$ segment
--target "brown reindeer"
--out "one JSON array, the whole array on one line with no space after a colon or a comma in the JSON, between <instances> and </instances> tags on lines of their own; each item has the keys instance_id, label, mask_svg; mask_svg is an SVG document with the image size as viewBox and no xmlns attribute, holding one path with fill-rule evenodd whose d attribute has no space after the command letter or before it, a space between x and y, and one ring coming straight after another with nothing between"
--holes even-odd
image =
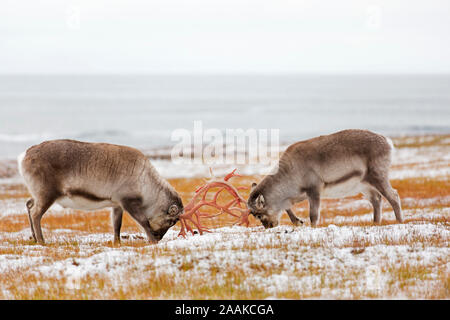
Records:
<instances>
[{"instance_id":1,"label":"brown reindeer","mask_svg":"<svg viewBox=\"0 0 450 320\"><path fill-rule=\"evenodd\" d=\"M45 142L29 149L18 158L19 169L32 196L27 205L33 238L40 244L44 243L41 227L41 218L51 206L55 202L66 208L70 208L88 211L111 207L115 242L119 242L123 211L126 210L144 229L150 242L156 242L162 239L166 232L179 220L179 216L183 213L183 205L181 199L175 190L166 181L162 179L144 154L137 150L129 147L100 143L87 143L70 140L56 140Z\"/></svg>"},{"instance_id":2,"label":"brown reindeer","mask_svg":"<svg viewBox=\"0 0 450 320\"><path fill-rule=\"evenodd\" d=\"M310 218L312 226L316 226L320 217L320 198L337 198L363 193L373 206L375 223L381 223L382 196L389 202L393 209L398 222L403 222L400 200L397 192L391 186L389 180L389 171L393 148L392 142L384 136L365 130L345 130L330 135L322 136L293 144L285 151L280 160L278 170L275 174L266 176L258 185L254 184L248 202L248 206L252 214L259 219L266 229L279 225L280 216L282 211L286 211L294 224L298 226L302 222L296 217L290 208L296 203L308 199L310 207Z\"/></svg>"}]
</instances>

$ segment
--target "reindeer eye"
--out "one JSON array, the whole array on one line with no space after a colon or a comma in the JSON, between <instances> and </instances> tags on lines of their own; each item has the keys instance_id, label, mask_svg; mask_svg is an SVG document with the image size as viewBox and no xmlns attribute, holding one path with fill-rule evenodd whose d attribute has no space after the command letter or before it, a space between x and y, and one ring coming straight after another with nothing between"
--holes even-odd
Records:
<instances>
[{"instance_id":1,"label":"reindeer eye","mask_svg":"<svg viewBox=\"0 0 450 320\"><path fill-rule=\"evenodd\" d=\"M260 220L261 220L262 216L260 215L256 215L256 218Z\"/></svg>"},{"instance_id":2,"label":"reindeer eye","mask_svg":"<svg viewBox=\"0 0 450 320\"><path fill-rule=\"evenodd\" d=\"M178 214L179 210L178 206L174 205L172 205L169 209L168 213L170 214L168 215L174 215Z\"/></svg>"}]
</instances>

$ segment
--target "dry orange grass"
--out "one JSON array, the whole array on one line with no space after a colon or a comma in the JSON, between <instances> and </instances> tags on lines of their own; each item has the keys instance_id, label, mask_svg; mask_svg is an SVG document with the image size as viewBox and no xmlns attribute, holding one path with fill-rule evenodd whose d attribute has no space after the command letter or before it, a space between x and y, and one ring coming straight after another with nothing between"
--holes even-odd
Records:
<instances>
[{"instance_id":1,"label":"dry orange grass","mask_svg":"<svg viewBox=\"0 0 450 320\"><path fill-rule=\"evenodd\" d=\"M450 176L445 179L421 178L411 178L399 180L392 180L391 183L394 188L397 189L401 198L411 198L420 199L435 198L440 197L442 198L450 196Z\"/></svg>"},{"instance_id":2,"label":"dry orange grass","mask_svg":"<svg viewBox=\"0 0 450 320\"><path fill-rule=\"evenodd\" d=\"M446 147L450 146L450 135L436 135L418 136L414 136L398 137L393 139L396 148L418 148L435 146L438 147Z\"/></svg>"}]
</instances>

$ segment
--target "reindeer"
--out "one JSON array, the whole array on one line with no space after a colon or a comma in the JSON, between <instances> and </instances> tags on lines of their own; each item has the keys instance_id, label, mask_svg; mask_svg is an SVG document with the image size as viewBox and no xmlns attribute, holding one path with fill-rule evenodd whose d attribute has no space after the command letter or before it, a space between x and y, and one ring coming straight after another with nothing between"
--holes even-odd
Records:
<instances>
[{"instance_id":1,"label":"reindeer","mask_svg":"<svg viewBox=\"0 0 450 320\"><path fill-rule=\"evenodd\" d=\"M112 207L112 219L114 231L114 239L116 243L120 242L120 234L123 213L125 209L145 231L149 242L154 243L162 239L166 233L178 220L184 209L181 199L169 183L162 179L145 155L139 151L130 147L101 143L88 143L71 140L52 140L32 147L18 157L19 170L32 197L26 204L33 238L40 244L45 244L41 228L41 218L55 201L63 207L89 211Z\"/></svg>"},{"instance_id":2,"label":"reindeer","mask_svg":"<svg viewBox=\"0 0 450 320\"><path fill-rule=\"evenodd\" d=\"M286 211L295 226L303 223L292 213L291 206L308 198L309 204L311 225L316 227L320 217L320 204L321 198L336 198L354 195L361 193L371 202L374 212L374 223L381 223L382 201L382 196L389 202L393 209L398 222L403 222L400 201L397 191L391 187L388 174L394 147L391 140L381 135L365 130L345 130L332 134L298 142L290 146L284 153L280 159L278 169L275 174L266 176L259 184L254 184L247 203L251 213L260 220L265 228L271 228L278 225L282 211Z\"/></svg>"}]
</instances>

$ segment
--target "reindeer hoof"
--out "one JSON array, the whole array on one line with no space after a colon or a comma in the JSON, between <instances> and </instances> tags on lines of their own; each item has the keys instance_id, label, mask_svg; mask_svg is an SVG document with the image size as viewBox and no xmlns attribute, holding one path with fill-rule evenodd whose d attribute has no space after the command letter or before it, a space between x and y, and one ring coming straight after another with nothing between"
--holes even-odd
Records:
<instances>
[{"instance_id":1,"label":"reindeer hoof","mask_svg":"<svg viewBox=\"0 0 450 320\"><path fill-rule=\"evenodd\" d=\"M293 221L294 226L298 227L303 225L305 223L301 220L300 219L296 220L294 223Z\"/></svg>"}]
</instances>

